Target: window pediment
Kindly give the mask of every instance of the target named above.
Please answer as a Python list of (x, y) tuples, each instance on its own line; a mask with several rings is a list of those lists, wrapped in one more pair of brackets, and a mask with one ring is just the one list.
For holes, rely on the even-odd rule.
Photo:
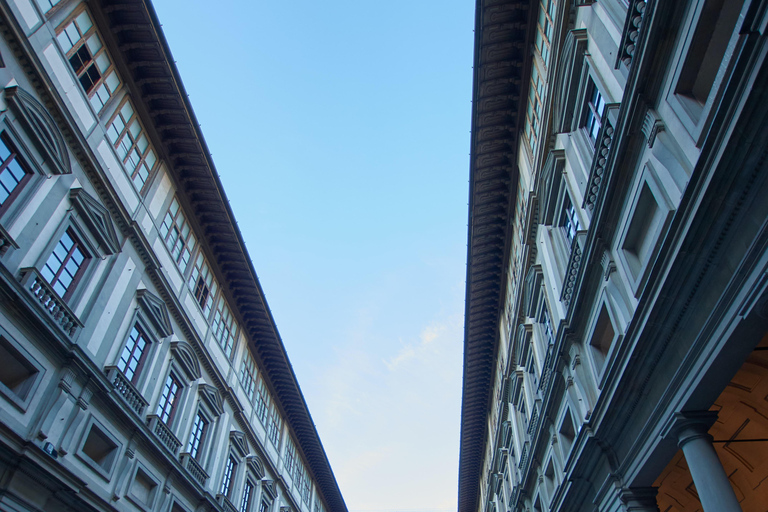
[(35, 135), (34, 139), (49, 161), (55, 174), (72, 174), (71, 165), (68, 151), (64, 139), (53, 118), (47, 109), (33, 96), (18, 86), (13, 86), (5, 89), (6, 99), (25, 126), (29, 130)]
[(558, 191), (560, 186), (562, 174), (565, 164), (565, 152), (562, 150), (553, 150), (549, 154), (543, 168), (540, 181), (538, 195), (541, 199), (541, 223), (545, 225), (552, 225), (554, 222), (555, 213), (557, 209), (558, 201)]
[(137, 291), (139, 303), (147, 316), (151, 321), (162, 337), (167, 337), (174, 333), (166, 305), (161, 299), (145, 289)]
[(577, 108), (577, 99), (584, 68), (584, 59), (587, 48), (587, 29), (578, 29), (569, 31), (566, 35), (558, 67), (558, 73), (552, 88), (553, 91), (559, 91), (553, 97), (553, 109), (554, 131), (560, 133), (573, 131), (576, 127), (574, 121)]
[(265, 477), (265, 472), (263, 462), (258, 455), (248, 455), (247, 460), (248, 467), (256, 474), (257, 478), (261, 479)]
[(217, 388), (208, 384), (201, 384), (199, 388), (200, 395), (204, 399), (214, 415), (219, 416), (223, 413), (223, 405), (221, 396)]
[(244, 433), (240, 431), (234, 430), (230, 432), (230, 441), (232, 446), (235, 450), (241, 457), (245, 457), (248, 453), (248, 446), (246, 438)]
[(90, 229), (92, 234), (97, 238), (99, 243), (108, 254), (114, 254), (119, 252), (120, 245), (115, 228), (108, 210), (95, 199), (81, 188), (76, 188), (71, 190), (70, 197), (75, 206), (84, 219)]
[(191, 345), (184, 341), (179, 340), (171, 343), (171, 348), (174, 358), (180, 367), (185, 373), (187, 378), (191, 381), (201, 378), (201, 371), (197, 357)]

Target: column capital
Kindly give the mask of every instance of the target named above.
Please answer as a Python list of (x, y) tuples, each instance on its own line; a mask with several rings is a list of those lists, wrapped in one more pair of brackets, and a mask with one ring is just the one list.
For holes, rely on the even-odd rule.
[(707, 437), (711, 440), (708, 431), (718, 418), (718, 411), (685, 411), (674, 413), (665, 423), (661, 433), (662, 438), (669, 439), (675, 439), (680, 448), (689, 441), (698, 438)]

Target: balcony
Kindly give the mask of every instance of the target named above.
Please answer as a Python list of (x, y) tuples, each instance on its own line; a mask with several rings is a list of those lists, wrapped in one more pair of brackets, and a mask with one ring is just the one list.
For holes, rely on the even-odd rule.
[(219, 493), (216, 497), (217, 502), (219, 503), (222, 509), (226, 512), (239, 512), (237, 509), (230, 501), (227, 497)]
[(200, 485), (204, 486), (209, 476), (197, 460), (188, 453), (185, 452), (180, 455), (180, 460), (183, 466), (191, 473), (194, 478)]
[(591, 167), (587, 190), (582, 207), (588, 210), (592, 214), (594, 210), (608, 177), (608, 162), (613, 141), (618, 112), (620, 104), (616, 103), (612, 103), (606, 105), (602, 120), (602, 124), (597, 136), (594, 155)]
[(164, 422), (156, 415), (149, 415), (147, 418), (149, 427), (157, 437), (174, 455), (177, 455), (181, 443), (175, 436)]
[(562, 289), (560, 299), (566, 308), (569, 307), (574, 291), (581, 264), (587, 232), (586, 230), (576, 231), (576, 234), (571, 245), (571, 250), (565, 273), (563, 280)]
[(120, 395), (130, 408), (140, 416), (143, 416), (148, 403), (133, 385), (116, 366), (109, 366), (104, 369), (108, 379), (112, 384), (116, 392)]
[(68, 307), (64, 301), (57, 295), (47, 282), (40, 274), (36, 268), (25, 268), (21, 270), (20, 281), (22, 285), (36, 300), (39, 305), (58, 326), (72, 339), (82, 326), (82, 324), (72, 311)]

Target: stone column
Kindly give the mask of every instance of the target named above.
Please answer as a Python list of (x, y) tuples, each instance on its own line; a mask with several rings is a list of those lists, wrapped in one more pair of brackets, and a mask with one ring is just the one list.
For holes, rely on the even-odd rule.
[(675, 423), (671, 431), (677, 438), (678, 446), (682, 449), (696, 488), (700, 501), (705, 512), (743, 512), (731, 484), (712, 443), (712, 437), (707, 433), (718, 414), (708, 411), (699, 413), (676, 413), (675, 418)]

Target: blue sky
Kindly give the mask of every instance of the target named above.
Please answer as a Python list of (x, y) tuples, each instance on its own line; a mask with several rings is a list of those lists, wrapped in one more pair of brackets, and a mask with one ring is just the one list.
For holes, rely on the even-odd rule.
[(221, 1), (214, 3), (197, 0), (155, 0), (158, 14), (311, 412), (350, 511), (454, 511), (456, 507), (461, 386), (474, 4), (472, 0), (431, 0)]

